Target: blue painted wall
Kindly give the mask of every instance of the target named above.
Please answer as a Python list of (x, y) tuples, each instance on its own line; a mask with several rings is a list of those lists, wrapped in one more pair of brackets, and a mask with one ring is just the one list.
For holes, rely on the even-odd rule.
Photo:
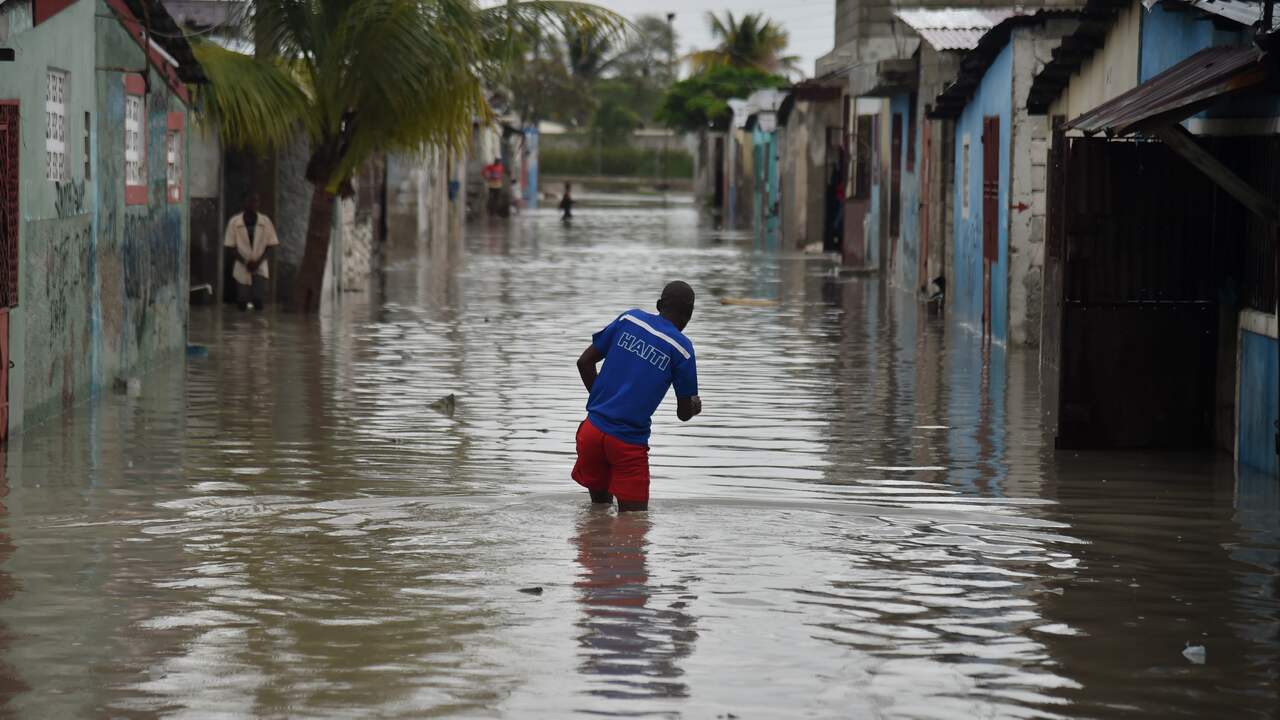
[[(966, 326), (981, 330), (983, 301), (982, 214), (983, 148), (982, 143), (983, 117), (998, 116), (1000, 120), (998, 223), (999, 228), (998, 261), (992, 266), (992, 340), (1005, 343), (1008, 335), (1008, 240), (1009, 176), (1012, 105), (1012, 48), (1007, 44), (987, 71), (972, 98), (957, 121), (955, 138), (954, 289), (949, 288), (950, 308), (954, 318)], [(965, 188), (963, 144), (966, 133), (970, 138), (968, 193), (969, 217), (962, 212)]]
[(1212, 22), (1196, 11), (1167, 11), (1163, 5), (1158, 5), (1143, 15), (1141, 31), (1141, 47), (1139, 61), (1139, 82), (1144, 82), (1199, 51), (1211, 47), (1245, 44), (1243, 32), (1217, 30)]
[(1240, 385), (1238, 415), (1238, 464), (1275, 476), (1278, 470), (1274, 441), (1275, 423), (1277, 416), (1277, 372), (1280, 366), (1276, 340), (1245, 330), (1242, 334), (1239, 374)]
[[(916, 127), (913, 135), (910, 119), (911, 108), (910, 95), (902, 94), (892, 98), (890, 104), (892, 117), (900, 117), (904, 136), (898, 159), (901, 170), (901, 209), (899, 232), (893, 276), (895, 282), (906, 289), (919, 287), (918, 270), (919, 246), (919, 213), (920, 183), (919, 176), (921, 149), (919, 144), (920, 128)], [(912, 167), (907, 164), (909, 144), (915, 144), (915, 163)]]

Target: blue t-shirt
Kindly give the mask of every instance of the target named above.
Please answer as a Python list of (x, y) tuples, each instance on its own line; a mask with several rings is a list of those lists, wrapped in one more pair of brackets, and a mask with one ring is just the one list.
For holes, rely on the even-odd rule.
[(671, 322), (658, 315), (635, 309), (625, 312), (593, 337), (593, 345), (606, 358), (590, 393), (587, 406), (589, 420), (603, 432), (628, 443), (648, 445), (652, 416), (673, 383), (678, 397), (690, 397), (698, 394), (696, 364), (693, 345)]

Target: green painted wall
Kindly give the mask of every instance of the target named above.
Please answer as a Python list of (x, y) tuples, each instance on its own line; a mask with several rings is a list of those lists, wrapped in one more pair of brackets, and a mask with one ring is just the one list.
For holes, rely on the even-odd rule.
[[(185, 347), (187, 315), (187, 203), (168, 204), (165, 192), (165, 148), (168, 111), (186, 111), (155, 72), (150, 73), (147, 134), (149, 197), (147, 205), (124, 207), (123, 72), (108, 68), (143, 68), (143, 50), (129, 37), (103, 0), (80, 0), (39, 26), (11, 25), (5, 44), (16, 49), (17, 61), (0, 73), (0, 100), (19, 100), (22, 114), (20, 261), (20, 305), (11, 312), (10, 432), (61, 413), (149, 363)], [(45, 180), (45, 112), (46, 72), (50, 67), (69, 73), (67, 144), (71, 181), (58, 184)], [(88, 153), (85, 147), (86, 112), (88, 116)]]

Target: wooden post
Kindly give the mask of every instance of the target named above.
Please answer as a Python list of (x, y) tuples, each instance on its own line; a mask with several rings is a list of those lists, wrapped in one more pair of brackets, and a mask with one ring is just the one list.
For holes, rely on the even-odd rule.
[(1276, 204), (1267, 196), (1257, 190), (1223, 164), (1208, 151), (1181, 125), (1176, 123), (1151, 129), (1149, 132), (1159, 138), (1174, 151), (1200, 170), (1225, 191), (1252, 212), (1267, 222), (1274, 225), (1279, 217)]

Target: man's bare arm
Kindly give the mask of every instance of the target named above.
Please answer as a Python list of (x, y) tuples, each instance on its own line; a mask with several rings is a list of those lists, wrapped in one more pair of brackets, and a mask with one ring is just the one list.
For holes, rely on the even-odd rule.
[(604, 356), (594, 345), (590, 345), (582, 354), (576, 363), (583, 383), (588, 392), (590, 392), (598, 375), (596, 365), (604, 360)]
[(699, 396), (677, 397), (677, 417), (685, 423), (702, 412), (702, 405)]

